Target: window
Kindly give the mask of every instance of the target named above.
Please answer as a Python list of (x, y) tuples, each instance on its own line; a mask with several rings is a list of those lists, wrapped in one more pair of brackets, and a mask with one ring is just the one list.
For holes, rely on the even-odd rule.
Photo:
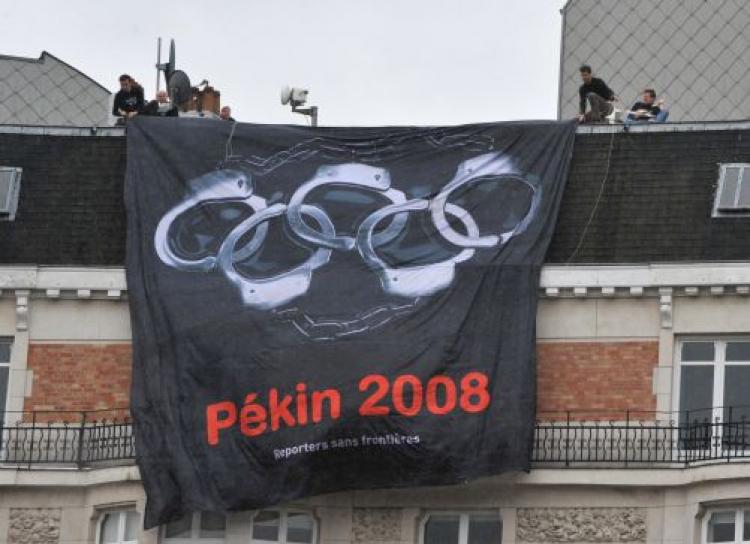
[(713, 216), (735, 216), (739, 214), (744, 215), (750, 214), (750, 164), (746, 163), (726, 163), (720, 165), (719, 181), (714, 204)]
[(100, 519), (99, 532), (99, 536), (98, 540), (99, 544), (137, 544), (137, 536), (140, 524), (140, 515), (134, 510), (124, 510), (122, 511), (113, 511), (104, 513)]
[(438, 512), (427, 515), (421, 527), (421, 533), (420, 544), (500, 544), (502, 540), (502, 522), (498, 512), (479, 512), (467, 513)]
[(20, 188), (22, 169), (20, 168), (0, 166), (0, 220), (14, 220), (18, 203)]
[(286, 510), (261, 510), (253, 517), (252, 536), (252, 544), (276, 543), (281, 544), (317, 544), (317, 524), (312, 515), (304, 511)]
[(704, 518), (703, 542), (708, 544), (713, 543), (731, 543), (735, 544), (750, 543), (750, 507), (747, 506), (743, 508), (726, 508), (711, 510), (707, 512)]
[(4, 338), (0, 337), (0, 425), (4, 420), (4, 413), (6, 409), (7, 396), (10, 368), (10, 360), (12, 343), (11, 339)]
[[(723, 428), (723, 446), (750, 443), (750, 405), (746, 392), (750, 390), (750, 339), (704, 340), (683, 340), (679, 346), (679, 423), (683, 430), (682, 447), (709, 449), (711, 436)], [(714, 424), (724, 422), (721, 427)]]
[(226, 516), (220, 513), (206, 512), (196, 512), (185, 516), (177, 520), (168, 523), (162, 526), (162, 542), (173, 544), (178, 544), (181, 542), (200, 542), (203, 544), (208, 544), (211, 542), (224, 542), (226, 530)]

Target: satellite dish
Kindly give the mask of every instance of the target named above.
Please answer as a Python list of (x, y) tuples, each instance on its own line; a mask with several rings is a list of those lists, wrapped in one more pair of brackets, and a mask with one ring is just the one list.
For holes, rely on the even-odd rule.
[(290, 87), (288, 86), (284, 86), (281, 90), (281, 105), (285, 105), (289, 103), (291, 99), (292, 91)]
[(165, 68), (165, 79), (170, 82), (171, 77), (174, 73), (176, 69), (175, 58), (175, 42), (173, 38), (170, 43), (169, 58), (168, 62)]
[(192, 96), (190, 81), (186, 73), (180, 70), (175, 70), (168, 79), (168, 94), (173, 104), (177, 105), (181, 105), (190, 100)]

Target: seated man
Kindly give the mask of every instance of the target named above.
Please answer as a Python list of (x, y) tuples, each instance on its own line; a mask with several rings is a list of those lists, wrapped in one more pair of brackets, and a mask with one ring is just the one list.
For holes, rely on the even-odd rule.
[[(590, 66), (586, 65), (582, 65), (579, 69), (583, 83), (579, 89), (580, 102), (578, 119), (580, 123), (597, 122), (603, 122), (608, 115), (612, 114), (614, 107), (613, 103), (617, 98), (613, 91), (609, 88), (603, 80), (592, 76), (592, 70)], [(587, 101), (590, 109), (586, 112)]]
[(665, 122), (669, 114), (665, 107), (663, 109), (664, 99), (656, 101), (656, 94), (654, 90), (649, 88), (644, 90), (641, 97), (641, 101), (637, 101), (626, 114), (623, 120), (625, 124), (649, 122)]
[(166, 117), (174, 117), (178, 116), (178, 111), (175, 105), (169, 101), (167, 92), (163, 90), (157, 91), (156, 99), (149, 102), (144, 108), (141, 113), (142, 115), (146, 115)]

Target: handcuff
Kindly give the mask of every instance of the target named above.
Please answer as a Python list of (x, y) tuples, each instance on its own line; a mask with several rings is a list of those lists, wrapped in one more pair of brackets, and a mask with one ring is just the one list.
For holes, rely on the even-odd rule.
[[(266, 222), (287, 212), (288, 205), (277, 203), (257, 212), (234, 228), (226, 237), (218, 252), (218, 264), (228, 279), (239, 288), (243, 301), (247, 305), (264, 310), (276, 308), (302, 295), (308, 290), (314, 270), (326, 264), (329, 260), (332, 252), (330, 248), (320, 247), (303, 263), (287, 271), (271, 277), (256, 279), (249, 278), (240, 274), (235, 267), (236, 259), (235, 247), (240, 238), (252, 229), (268, 228)], [(335, 236), (335, 228), (327, 214), (316, 206), (301, 204), (300, 213), (310, 217), (318, 224), (324, 236), (331, 237)]]
[[(335, 184), (351, 187), (375, 190), (394, 204), (404, 203), (406, 198), (403, 192), (390, 187), (391, 181), (388, 170), (367, 165), (354, 163), (347, 163), (338, 165), (322, 166), (317, 170), (315, 176), (300, 186), (291, 197), (286, 214), (289, 226), (296, 235), (305, 240), (330, 249), (351, 250), (355, 245), (355, 238), (350, 236), (340, 236), (335, 233), (329, 234), (313, 229), (304, 222), (302, 209), (306, 196), (313, 190), (324, 185)], [(374, 236), (375, 247), (390, 242), (402, 232), (408, 218), (406, 212), (395, 215), (389, 226)]]
[[(523, 232), (535, 214), (539, 198), (539, 191), (518, 173), (514, 169), (512, 163), (497, 152), (484, 154), (467, 160), (460, 164), (454, 177), (429, 204), (434, 225), (445, 240), (460, 247), (477, 248), (488, 248), (503, 245), (513, 236)], [(494, 181), (499, 179), (517, 181), (529, 187), (533, 194), (532, 203), (524, 217), (514, 228), (496, 235), (490, 235), (482, 236), (469, 234), (465, 235), (455, 231), (446, 218), (447, 206), (448, 199), (453, 192), (471, 182), (481, 177), (487, 177)]]
[[(429, 200), (415, 199), (403, 203), (390, 205), (375, 211), (362, 222), (357, 234), (357, 247), (364, 261), (379, 277), (383, 290), (390, 295), (415, 298), (430, 295), (449, 286), (455, 277), (455, 265), (471, 258), (475, 254), (475, 249), (464, 249), (456, 255), (443, 261), (432, 264), (398, 268), (389, 267), (387, 263), (376, 254), (373, 230), (382, 221), (391, 215), (413, 211), (426, 210), (430, 205)], [(479, 230), (472, 217), (461, 207), (447, 202), (445, 206), (446, 212), (460, 220), (464, 225), (469, 236), (474, 239), (479, 236)]]
[[(183, 213), (206, 202), (236, 202), (248, 206), (255, 214), (266, 208), (266, 199), (253, 195), (253, 184), (246, 174), (236, 170), (218, 170), (203, 175), (191, 181), (188, 196), (163, 216), (157, 226), (154, 237), (155, 248), (158, 255), (165, 264), (181, 270), (206, 272), (214, 269), (218, 259), (212, 255), (196, 259), (188, 259), (177, 255), (171, 247), (168, 235), (173, 222)], [(257, 229), (252, 239), (235, 253), (236, 260), (243, 260), (257, 251), (265, 240), (268, 226), (264, 224)]]

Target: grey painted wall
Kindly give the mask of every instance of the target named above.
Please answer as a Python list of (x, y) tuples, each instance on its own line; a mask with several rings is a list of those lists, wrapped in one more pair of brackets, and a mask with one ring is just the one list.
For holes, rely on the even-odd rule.
[(563, 32), (558, 114), (560, 118), (571, 118), (577, 114), (580, 79), (578, 68), (582, 63), (591, 64), (595, 74), (603, 78), (621, 99), (620, 108), (629, 109), (644, 87), (652, 87), (667, 98), (671, 121), (708, 121), (750, 119), (750, 2), (744, 0), (570, 0), (563, 10)]

